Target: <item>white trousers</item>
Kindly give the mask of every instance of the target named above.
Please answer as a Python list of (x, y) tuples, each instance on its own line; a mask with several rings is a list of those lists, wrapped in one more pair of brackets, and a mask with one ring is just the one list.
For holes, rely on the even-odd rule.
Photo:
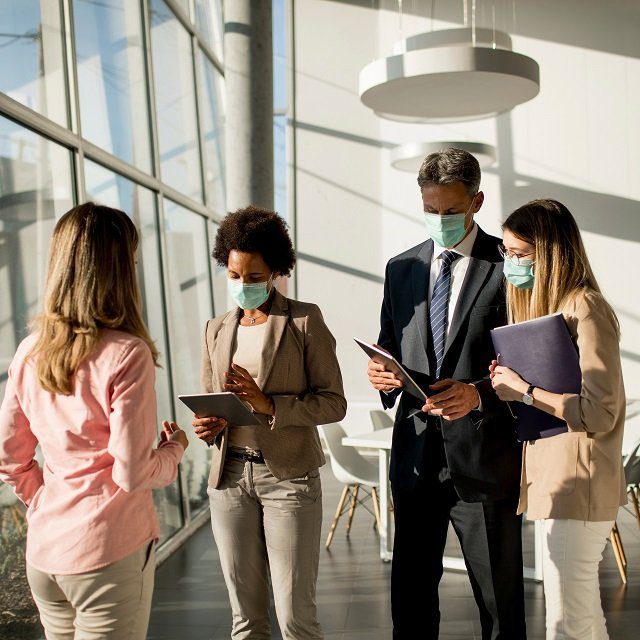
[(543, 519), (543, 570), (546, 607), (546, 640), (609, 640), (600, 597), (598, 569), (606, 543), (614, 522), (590, 522), (566, 519)]

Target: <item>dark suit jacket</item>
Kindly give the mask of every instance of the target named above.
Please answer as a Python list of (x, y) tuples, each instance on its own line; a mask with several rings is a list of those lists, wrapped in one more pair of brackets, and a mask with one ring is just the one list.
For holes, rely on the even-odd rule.
[[(471, 259), (453, 316), (449, 321), (449, 330), (439, 377), (476, 383), (482, 400), (483, 410), (453, 421), (430, 417), (441, 425), (448, 465), (455, 488), (461, 499), (468, 502), (490, 501), (517, 495), (520, 470), (521, 446), (516, 440), (513, 420), (506, 404), (499, 401), (488, 379), (488, 366), (495, 356), (489, 330), (507, 323), (503, 281), (503, 263), (497, 248), (500, 240), (478, 229)], [(400, 360), (423, 388), (434, 382), (428, 356), (428, 306), (427, 301), (433, 242), (429, 240), (390, 260), (387, 266), (381, 315), (381, 331), (378, 342)], [(421, 471), (427, 417), (424, 413), (408, 418), (410, 411), (421, 406), (421, 402), (406, 393), (402, 393), (395, 421), (390, 472), (392, 485), (408, 490), (413, 487)], [(381, 394), (385, 408), (393, 406), (399, 393)]]

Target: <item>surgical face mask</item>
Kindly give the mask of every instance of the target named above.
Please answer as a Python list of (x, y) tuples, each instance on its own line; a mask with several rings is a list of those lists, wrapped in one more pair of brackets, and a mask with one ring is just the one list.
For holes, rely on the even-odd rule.
[(466, 216), (472, 207), (475, 200), (475, 195), (468, 210), (464, 213), (443, 215), (425, 212), (425, 222), (428, 235), (432, 238), (435, 243), (444, 248), (451, 248), (458, 244), (464, 237), (466, 232), (465, 223)]
[(535, 275), (533, 270), (534, 260), (520, 258), (517, 265), (509, 256), (504, 257), (504, 276), (508, 282), (518, 288), (527, 289), (532, 289), (535, 281)]
[(271, 291), (270, 285), (273, 279), (273, 274), (267, 281), (255, 283), (243, 283), (238, 279), (234, 279), (228, 278), (227, 283), (228, 293), (237, 305), (244, 310), (251, 309), (256, 309), (266, 302)]

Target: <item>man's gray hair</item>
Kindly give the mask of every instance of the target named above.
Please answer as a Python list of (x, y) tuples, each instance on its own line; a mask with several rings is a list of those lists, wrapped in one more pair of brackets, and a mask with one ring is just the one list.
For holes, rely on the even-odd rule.
[(429, 155), (424, 160), (420, 168), (417, 180), (420, 189), (428, 185), (447, 185), (462, 181), (471, 197), (479, 191), (481, 172), (477, 159), (467, 151), (457, 148), (450, 147)]

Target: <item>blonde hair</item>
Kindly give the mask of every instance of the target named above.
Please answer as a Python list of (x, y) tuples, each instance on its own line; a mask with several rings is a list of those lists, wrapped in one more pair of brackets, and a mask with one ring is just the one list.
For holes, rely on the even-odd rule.
[(509, 322), (519, 322), (558, 312), (581, 293), (597, 293), (619, 327), (614, 311), (603, 298), (589, 262), (576, 221), (565, 205), (553, 199), (538, 199), (530, 202), (515, 210), (502, 225), (503, 229), (509, 231), (521, 240), (533, 245), (535, 249), (535, 281), (532, 289), (522, 289), (507, 282), (507, 306)]
[(29, 356), (35, 360), (38, 379), (43, 388), (49, 391), (68, 395), (73, 393), (73, 381), (80, 364), (93, 353), (99, 341), (101, 328), (117, 329), (137, 336), (147, 343), (157, 366), (159, 354), (149, 335), (141, 314), (141, 296), (136, 276), (135, 255), (138, 244), (138, 234), (134, 224), (124, 212), (89, 202), (70, 209), (56, 224), (50, 246), (43, 313), (34, 320), (33, 327), (39, 337)]

